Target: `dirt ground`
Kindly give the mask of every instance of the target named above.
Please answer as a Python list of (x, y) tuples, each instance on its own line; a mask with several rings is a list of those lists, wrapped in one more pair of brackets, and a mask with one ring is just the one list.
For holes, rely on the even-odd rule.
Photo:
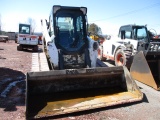
[[(25, 79), (26, 79), (25, 75), (31, 68), (31, 61), (32, 53), (34, 53), (30, 50), (22, 51), (17, 51), (17, 44), (12, 41), (7, 42), (9, 43), (0, 42), (0, 120), (24, 120), (25, 118)], [(129, 103), (127, 104), (114, 106), (110, 107), (102, 108), (75, 113), (65, 115), (57, 116), (49, 119), (64, 120), (160, 120), (160, 116), (159, 112), (160, 108), (160, 92), (153, 89), (141, 83), (137, 82), (137, 83), (141, 90), (144, 94), (144, 97), (142, 101), (134, 103)]]

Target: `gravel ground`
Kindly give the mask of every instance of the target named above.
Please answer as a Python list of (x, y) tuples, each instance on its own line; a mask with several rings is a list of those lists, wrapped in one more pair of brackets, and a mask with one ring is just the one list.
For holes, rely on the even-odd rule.
[(14, 41), (10, 41), (6, 43), (2, 42), (0, 42), (0, 117), (1, 115), (0, 119), (3, 120), (13, 120), (20, 119), (18, 120), (24, 119), (25, 114), (25, 75), (31, 68), (31, 58), (32, 52), (30, 51), (17, 51), (17, 45)]
[[(13, 41), (9, 41), (9, 43), (0, 42), (0, 120), (24, 120), (25, 118), (25, 75), (31, 68), (31, 57), (33, 52), (29, 50), (27, 51), (17, 51), (16, 46), (18, 45)], [(143, 100), (139, 102), (120, 105), (105, 108), (101, 108), (93, 110), (91, 110), (75, 113), (65, 115), (57, 116), (49, 119), (64, 120), (159, 120), (160, 118), (159, 109), (160, 111), (160, 92), (153, 89), (139, 82), (137, 82), (137, 83), (141, 90), (144, 94), (144, 96)]]

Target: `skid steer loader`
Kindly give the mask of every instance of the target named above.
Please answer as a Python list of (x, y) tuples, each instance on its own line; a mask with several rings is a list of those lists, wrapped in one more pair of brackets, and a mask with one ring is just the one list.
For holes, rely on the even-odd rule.
[(138, 25), (132, 24), (130, 25), (124, 25), (120, 27), (118, 37), (114, 37), (110, 40), (106, 40), (102, 43), (100, 43), (98, 55), (99, 59), (102, 60), (109, 59), (114, 61), (116, 66), (127, 66), (130, 71), (131, 75), (134, 79), (146, 84), (152, 87), (157, 90), (160, 90), (160, 44), (160, 40), (159, 39), (155, 39), (148, 34), (149, 32), (147, 29), (147, 27), (143, 25)]
[(143, 95), (137, 86), (135, 82), (131, 77), (126, 67), (96, 67), (97, 57), (98, 43), (87, 36), (87, 7), (71, 7), (54, 5), (52, 9), (49, 19), (48, 23), (46, 19), (41, 21), (42, 25), (43, 39), (44, 52), (34, 54), (33, 59), (32, 71), (27, 73), (26, 92), (26, 119), (40, 118), (58, 115), (81, 111), (103, 107), (133, 102), (142, 100)]

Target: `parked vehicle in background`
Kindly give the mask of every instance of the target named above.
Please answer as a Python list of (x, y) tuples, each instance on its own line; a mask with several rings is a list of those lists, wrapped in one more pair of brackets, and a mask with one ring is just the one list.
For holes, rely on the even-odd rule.
[(139, 50), (139, 47), (138, 47), (141, 42), (143, 43), (144, 42), (149, 43), (149, 37), (147, 33), (147, 29), (146, 26), (132, 25), (123, 25), (125, 26), (121, 26), (119, 30), (119, 33), (118, 37), (113, 37), (109, 40), (105, 40), (104, 42), (100, 44), (99, 53), (98, 55), (101, 60), (108, 59), (112, 60), (114, 61), (116, 66), (124, 66), (124, 65), (128, 66), (128, 69), (130, 66), (132, 61), (131, 57), (136, 54)]
[(5, 35), (0, 35), (0, 42), (5, 42), (6, 43), (7, 42), (9, 37)]
[(98, 57), (102, 60), (107, 59), (112, 60), (114, 61), (116, 66), (127, 66), (130, 71), (131, 74), (134, 79), (144, 83), (152, 87), (157, 90), (160, 90), (160, 43), (160, 39), (155, 39), (150, 36), (146, 26), (142, 25), (125, 25), (120, 27), (118, 37), (113, 38), (109, 40), (105, 40), (102, 44), (100, 44), (98, 55)]
[(36, 35), (31, 35), (31, 29), (30, 25), (26, 24), (19, 24), (19, 31), (17, 39), (17, 43), (20, 45), (17, 46), (17, 50), (30, 49), (31, 49), (36, 52), (38, 51), (38, 36)]

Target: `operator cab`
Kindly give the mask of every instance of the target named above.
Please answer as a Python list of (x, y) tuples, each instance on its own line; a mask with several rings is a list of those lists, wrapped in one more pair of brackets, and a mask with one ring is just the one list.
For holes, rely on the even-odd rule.
[[(53, 18), (53, 23), (52, 23), (55, 27), (54, 26), (55, 43), (58, 49), (62, 49), (63, 51), (72, 52), (76, 52), (74, 51), (80, 52), (82, 48), (84, 48), (86, 43), (87, 43), (87, 34), (86, 27), (87, 29), (86, 14), (87, 8), (83, 7), (78, 8), (70, 7), (71, 8), (59, 6), (54, 6), (54, 10), (52, 11), (55, 13), (52, 13), (54, 17)], [(52, 19), (51, 16), (50, 19)]]
[(30, 34), (30, 25), (23, 24), (19, 24), (19, 34)]
[(142, 26), (132, 25), (126, 25), (121, 27), (120, 26), (119, 35), (118, 36), (122, 39), (131, 39), (141, 41), (148, 42), (149, 41), (148, 32), (146, 26)]

